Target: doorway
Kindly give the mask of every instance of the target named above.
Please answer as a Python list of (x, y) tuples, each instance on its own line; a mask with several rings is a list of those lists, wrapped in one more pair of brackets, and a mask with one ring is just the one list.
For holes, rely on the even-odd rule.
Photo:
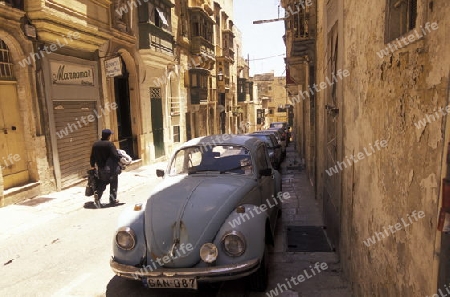
[(164, 130), (162, 102), (161, 93), (161, 88), (150, 88), (151, 111), (151, 115), (153, 135), (153, 139), (155, 151), (155, 159), (159, 158), (165, 155), (164, 142)]
[(115, 95), (115, 99), (117, 106), (116, 114), (117, 114), (117, 130), (118, 136), (119, 148), (123, 150), (134, 159), (138, 158), (137, 157), (137, 139), (133, 136), (132, 125), (131, 105), (130, 101), (129, 84), (128, 77), (130, 76), (126, 70), (124, 62), (123, 64), (123, 75), (119, 77), (114, 77)]
[(23, 185), (29, 182), (28, 161), (25, 142), (24, 131), (21, 118), (15, 82), (0, 82), (0, 164), (4, 181), (4, 189)]

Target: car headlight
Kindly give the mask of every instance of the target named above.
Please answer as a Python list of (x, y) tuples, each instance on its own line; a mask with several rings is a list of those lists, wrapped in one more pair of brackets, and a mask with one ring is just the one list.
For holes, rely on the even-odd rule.
[(115, 238), (117, 246), (120, 248), (124, 250), (131, 250), (135, 247), (136, 243), (136, 237), (134, 231), (129, 227), (120, 227), (116, 233), (116, 238)]
[(204, 243), (200, 250), (200, 255), (202, 260), (207, 263), (213, 263), (216, 259), (218, 255), (218, 250), (216, 246), (214, 244), (210, 243)]
[(246, 248), (246, 243), (245, 238), (241, 232), (237, 231), (233, 231), (226, 233), (222, 238), (222, 242), (223, 248), (226, 254), (232, 257), (236, 257), (240, 256), (245, 252)]

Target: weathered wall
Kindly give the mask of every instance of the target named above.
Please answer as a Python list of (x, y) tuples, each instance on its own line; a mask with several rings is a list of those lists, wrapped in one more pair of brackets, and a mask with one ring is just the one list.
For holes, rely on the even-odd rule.
[[(47, 193), (54, 189), (55, 185), (54, 176), (47, 157), (47, 148), (45, 140), (43, 123), (41, 109), (38, 102), (36, 86), (36, 68), (34, 64), (28, 66), (24, 61), (33, 50), (32, 42), (26, 38), (20, 28), (21, 20), (24, 13), (16, 9), (1, 5), (0, 22), (2, 23), (0, 30), (0, 39), (5, 42), (10, 52), (10, 56), (12, 60), (15, 79), (20, 117), (19, 121), (23, 127), (23, 131), (20, 131), (26, 140), (24, 144), (26, 152), (26, 156), (21, 156), (27, 160), (27, 166), (30, 184), (37, 181), (41, 182), (39, 186), (33, 186), (33, 195), (27, 195), (20, 192), (12, 197), (12, 190), (4, 192), (3, 177), (0, 171), (0, 207), (36, 196), (36, 192)], [(22, 61), (24, 67), (20, 66)], [(15, 154), (17, 152), (13, 151), (11, 153)]]
[[(450, 58), (447, 46), (450, 41), (449, 23), (450, 3), (446, 1), (418, 1), (417, 31), (428, 22), (438, 22), (439, 29), (428, 32), (426, 36), (382, 57), (376, 53), (388, 46), (384, 42), (385, 18), (385, 1), (351, 0), (339, 1), (345, 11), (338, 21), (343, 25), (343, 33), (338, 36), (344, 41), (338, 45), (344, 69), (349, 70), (350, 76), (342, 80), (343, 100), (340, 106), (339, 117), (343, 124), (341, 162), (360, 152), (364, 154), (363, 158), (340, 171), (342, 197), (341, 214), (340, 254), (345, 272), (354, 285), (355, 296), (423, 296), (435, 294), (437, 290), (436, 254), (439, 248), (436, 229), (437, 213), (439, 206), (439, 187), (443, 169), (445, 145), (444, 139), (448, 133), (445, 115), (437, 110), (447, 107), (447, 90), (449, 82)], [(320, 61), (320, 57), (327, 57), (326, 49), (327, 39), (318, 41), (318, 82), (326, 76), (326, 61)], [(319, 33), (324, 39), (328, 24), (325, 4), (319, 3)], [(323, 126), (324, 115), (319, 111), (318, 123), (319, 133), (327, 128)], [(387, 140), (387, 147), (369, 150), (378, 141)], [(413, 211), (423, 211), (425, 217), (417, 219), (410, 217)], [(318, 161), (319, 171), (324, 172), (326, 166), (324, 161)], [(374, 243), (368, 246), (363, 242), (374, 235)], [(318, 106), (324, 103), (324, 97), (320, 96)], [(426, 125), (417, 128), (420, 120)], [(366, 155), (364, 148), (373, 154)], [(398, 230), (394, 227), (396, 223), (400, 224)], [(436, 120), (428, 115), (435, 114)], [(321, 138), (322, 150), (325, 144)], [(324, 183), (319, 177), (319, 185)], [(405, 36), (415, 33), (410, 31)]]

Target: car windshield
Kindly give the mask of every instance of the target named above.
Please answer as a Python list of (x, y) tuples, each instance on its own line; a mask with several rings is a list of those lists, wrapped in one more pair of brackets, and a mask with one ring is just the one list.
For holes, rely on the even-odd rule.
[(272, 128), (283, 128), (283, 123), (271, 123), (270, 126)]
[(169, 175), (188, 174), (195, 174), (203, 172), (213, 171), (221, 173), (221, 174), (230, 173), (246, 175), (253, 175), (253, 169), (252, 162), (249, 150), (243, 146), (231, 145), (219, 145), (213, 146), (209, 145), (207, 146), (194, 146), (182, 149), (178, 151), (173, 158), (169, 170)]

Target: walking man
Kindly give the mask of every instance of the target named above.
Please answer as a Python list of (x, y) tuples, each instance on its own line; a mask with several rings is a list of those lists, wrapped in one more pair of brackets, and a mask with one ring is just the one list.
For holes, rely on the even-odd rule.
[(102, 138), (93, 144), (90, 159), (90, 164), (93, 170), (97, 164), (99, 180), (96, 191), (94, 193), (94, 203), (97, 208), (101, 208), (101, 202), (100, 202), (102, 195), (108, 184), (110, 184), (110, 193), (109, 202), (113, 205), (118, 203), (117, 197), (118, 179), (118, 174), (121, 172), (119, 164), (120, 157), (114, 144), (110, 142), (110, 138), (113, 133), (110, 129), (102, 130)]

